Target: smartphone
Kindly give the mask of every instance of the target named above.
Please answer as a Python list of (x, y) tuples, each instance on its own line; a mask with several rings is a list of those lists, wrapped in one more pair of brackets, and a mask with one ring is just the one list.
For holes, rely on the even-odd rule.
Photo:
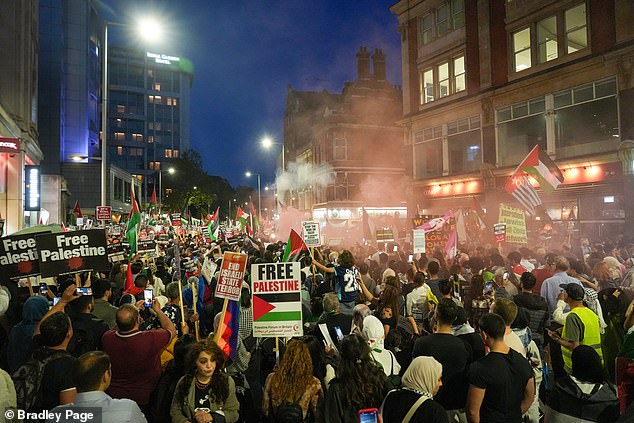
[(59, 297), (54, 297), (53, 300), (53, 306), (54, 306), (59, 302), (61, 298)]
[(413, 254), (410, 254), (408, 257), (408, 263), (412, 263), (413, 261)]
[(508, 280), (509, 276), (509, 272), (507, 271), (506, 270), (503, 274), (503, 278), (504, 280)]
[(77, 295), (92, 295), (92, 289), (89, 287), (78, 287), (76, 291)]
[(40, 283), (39, 285), (40, 291), (40, 295), (46, 296), (48, 291), (48, 287), (46, 283)]
[(492, 282), (490, 281), (485, 283), (485, 294), (490, 294), (492, 291)]
[(153, 294), (153, 290), (151, 289), (144, 289), (144, 307), (148, 308), (152, 306)]
[(398, 247), (396, 244), (393, 248), (393, 252), (397, 252), (398, 251)]
[(337, 335), (337, 338), (340, 340), (338, 341), (343, 341), (344, 337), (344, 336), (339, 326), (335, 326), (334, 328)]
[(368, 409), (363, 409), (358, 412), (359, 419), (359, 423), (378, 423), (378, 418), (379, 412), (377, 408), (370, 408)]

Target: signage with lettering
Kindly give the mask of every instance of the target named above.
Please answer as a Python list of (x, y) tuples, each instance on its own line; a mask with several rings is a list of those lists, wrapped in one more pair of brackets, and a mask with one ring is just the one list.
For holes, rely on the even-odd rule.
[(41, 234), (51, 232), (47, 230), (42, 232), (29, 234), (5, 237), (0, 239), (0, 274), (3, 281), (36, 275), (40, 273), (36, 241), (36, 237)]
[(24, 211), (40, 211), (40, 166), (25, 166), (25, 192)]
[(506, 224), (504, 223), (495, 223), (493, 229), (494, 227), (494, 232), (495, 242), (497, 243), (501, 243), (506, 241)]
[(104, 229), (85, 230), (41, 235), (36, 237), (37, 249), (38, 249), (40, 270), (42, 277), (51, 277), (88, 270), (95, 270), (104, 271), (109, 269), (108, 261), (106, 235)]
[(110, 206), (97, 206), (96, 209), (96, 219), (99, 220), (110, 221), (112, 217), (112, 207)]
[(19, 138), (10, 138), (0, 137), (0, 153), (17, 154), (20, 150)]
[(394, 234), (392, 229), (377, 229), (375, 232), (375, 237), (378, 243), (379, 242), (385, 242), (394, 241)]
[(320, 245), (320, 228), (318, 222), (306, 221), (302, 221), (302, 237), (307, 247), (315, 247)]
[(443, 252), (451, 236), (456, 231), (456, 224), (454, 219), (450, 213), (443, 216), (431, 215), (416, 216), (414, 223), (419, 223), (414, 227), (417, 228), (428, 227), (429, 229), (425, 231), (425, 252), (432, 253), (436, 248), (440, 248)]
[(288, 337), (303, 336), (301, 290), (301, 267), (299, 262), (253, 264), (251, 268), (252, 287), (253, 337), (273, 337), (277, 336)]
[(413, 254), (421, 254), (426, 252), (426, 246), (425, 231), (421, 229), (413, 229)]
[(243, 278), (246, 269), (247, 255), (245, 254), (230, 252), (228, 251), (223, 253), (223, 259), (217, 284), (215, 294), (216, 298), (225, 298), (229, 300), (236, 301), (240, 299)]
[(510, 207), (501, 203), (499, 211), (499, 217), (498, 222), (506, 224), (506, 242), (514, 244), (527, 244), (527, 236), (525, 216), (524, 212), (522, 209)]

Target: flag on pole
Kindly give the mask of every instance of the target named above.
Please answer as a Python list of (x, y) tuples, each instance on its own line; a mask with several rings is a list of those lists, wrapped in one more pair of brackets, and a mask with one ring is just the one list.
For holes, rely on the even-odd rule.
[(530, 182), (528, 176), (524, 175), (513, 175), (507, 183), (504, 189), (513, 196), (526, 210), (531, 215), (535, 214), (535, 208), (543, 203), (542, 202), (538, 194)]
[(80, 205), (78, 200), (77, 200), (72, 211), (73, 215), (77, 218), (83, 218), (83, 216)]
[(309, 250), (304, 241), (298, 233), (292, 229), (291, 230), (285, 249), (282, 260), (283, 262), (294, 261), (298, 261), (304, 253), (309, 251)]
[(126, 237), (129, 243), (130, 249), (130, 257), (136, 252), (137, 248), (137, 230), (139, 225), (141, 221), (141, 216), (138, 204), (136, 200), (134, 191), (134, 187), (132, 185), (131, 192), (131, 198), (132, 204), (126, 227)]
[(540, 149), (537, 144), (520, 164), (516, 170), (515, 175), (519, 169), (530, 175), (538, 181), (541, 189), (547, 192), (551, 192), (557, 188), (564, 180), (563, 174), (553, 160), (549, 157), (547, 153)]
[(223, 319), (219, 324), (214, 339), (219, 348), (223, 351), (226, 357), (233, 361), (235, 357), (238, 345), (238, 337), (240, 308), (238, 302), (236, 301), (227, 300), (228, 302), (226, 310), (223, 315)]
[(457, 251), (457, 232), (455, 229), (451, 234), (446, 244), (445, 249), (446, 256), (450, 259), (452, 259), (456, 257)]
[(258, 229), (260, 225), (259, 216), (257, 213), (253, 203), (251, 203), (251, 211), (252, 217), (253, 229)]
[(156, 205), (157, 203), (157, 201), (156, 190), (154, 186), (152, 193), (150, 201), (151, 204)]
[(133, 263), (128, 263), (127, 268), (126, 274), (125, 289), (124, 291), (129, 291), (134, 285), (134, 281), (132, 277), (132, 268), (131, 264)]
[(207, 229), (210, 239), (212, 242), (217, 240), (219, 235), (219, 229), (220, 227), (218, 219), (219, 211), (219, 206), (216, 211), (209, 221), (207, 225)]
[(238, 206), (236, 217), (236, 223), (238, 223), (239, 224), (241, 229), (244, 230), (248, 225), (248, 220), (250, 215), (248, 213), (244, 212), (240, 206)]

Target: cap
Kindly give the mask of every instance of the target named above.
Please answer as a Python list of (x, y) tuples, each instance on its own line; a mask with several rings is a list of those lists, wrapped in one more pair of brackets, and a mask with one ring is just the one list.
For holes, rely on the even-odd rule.
[(581, 285), (576, 283), (571, 283), (567, 284), (560, 284), (560, 288), (564, 289), (568, 295), (569, 298), (576, 301), (582, 301), (585, 295), (585, 291)]

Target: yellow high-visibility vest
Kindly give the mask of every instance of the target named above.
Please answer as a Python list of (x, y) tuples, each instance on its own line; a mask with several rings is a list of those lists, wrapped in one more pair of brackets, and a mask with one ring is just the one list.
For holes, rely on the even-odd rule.
[[(578, 307), (571, 310), (570, 313), (578, 316), (581, 320), (584, 326), (583, 338), (580, 343), (594, 348), (603, 362), (603, 357), (601, 343), (601, 336), (598, 316), (590, 309), (586, 307)], [(572, 366), (572, 361), (571, 359), (572, 351), (562, 345), (561, 349), (564, 363), (566, 370), (571, 374)], [(562, 339), (567, 339), (567, 328), (565, 323), (562, 334)]]

